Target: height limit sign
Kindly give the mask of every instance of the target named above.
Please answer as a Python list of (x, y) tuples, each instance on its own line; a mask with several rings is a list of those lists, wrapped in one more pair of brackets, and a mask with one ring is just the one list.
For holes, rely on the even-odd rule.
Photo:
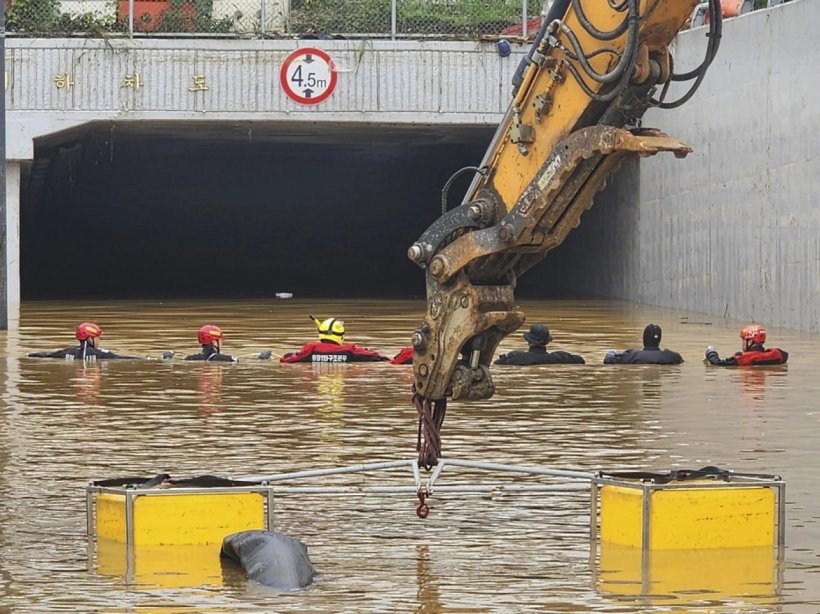
[(313, 48), (300, 48), (290, 53), (285, 59), (280, 70), (280, 84), (288, 97), (298, 103), (305, 105), (315, 105), (327, 99), (334, 91), (337, 81), (337, 74), (334, 63), (330, 56), (321, 49)]

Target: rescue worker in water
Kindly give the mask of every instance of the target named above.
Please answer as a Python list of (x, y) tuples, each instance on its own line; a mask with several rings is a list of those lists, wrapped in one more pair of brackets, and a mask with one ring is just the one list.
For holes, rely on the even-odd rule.
[(103, 332), (100, 326), (92, 322), (83, 322), (76, 327), (75, 336), (79, 342), (79, 346), (61, 349), (51, 352), (41, 352), (29, 353), (28, 357), (43, 358), (55, 358), (85, 360), (124, 359), (137, 359), (142, 357), (118, 355), (108, 350), (98, 347), (98, 339), (102, 336)]
[(557, 364), (561, 363), (570, 364), (585, 364), (583, 357), (560, 350), (548, 352), (546, 347), (553, 339), (549, 328), (542, 324), (533, 324), (528, 331), (522, 334), (529, 347), (526, 351), (519, 350), (500, 355), (494, 364), (499, 365), (520, 365)]
[(357, 362), (376, 362), (389, 360), (389, 358), (381, 355), (377, 351), (344, 342), (345, 328), (344, 321), (336, 318), (328, 318), (322, 321), (309, 314), (309, 317), (316, 326), (318, 331), (319, 343), (313, 342), (305, 344), (300, 350), (287, 353), (279, 359), (281, 363), (311, 362), (318, 363)]
[(238, 359), (231, 355), (223, 354), (220, 351), (221, 340), (224, 338), (224, 334), (220, 327), (212, 324), (206, 324), (201, 327), (198, 332), (198, 340), (202, 347), (202, 351), (196, 354), (186, 356), (184, 360), (189, 361), (232, 362), (238, 362)]
[(619, 353), (613, 350), (608, 351), (604, 359), (603, 364), (644, 364), (679, 365), (685, 361), (680, 354), (672, 350), (659, 348), (662, 335), (662, 328), (656, 324), (650, 324), (645, 327), (643, 334), (643, 350), (630, 349)]
[(709, 364), (717, 366), (744, 366), (767, 365), (778, 365), (785, 364), (788, 359), (788, 351), (777, 348), (766, 349), (763, 344), (766, 340), (766, 331), (760, 324), (746, 325), (740, 332), (741, 344), (741, 351), (722, 360), (713, 346), (706, 347), (705, 359)]

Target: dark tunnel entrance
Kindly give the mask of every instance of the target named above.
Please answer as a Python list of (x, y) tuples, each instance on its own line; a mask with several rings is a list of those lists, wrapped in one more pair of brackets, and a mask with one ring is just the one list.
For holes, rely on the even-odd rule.
[[(21, 210), (21, 286), (23, 299), (100, 298), (272, 297), (276, 292), (291, 292), (298, 297), (423, 297), (423, 272), (406, 258), (406, 249), (441, 213), (441, 188), (452, 173), (465, 166), (479, 164), (495, 127), (461, 126), (334, 125), (287, 123), (264, 124), (152, 123), (95, 124), (35, 141), (35, 159), (22, 177)], [(450, 207), (460, 202), (470, 178), (467, 173), (454, 182), (449, 197)]]

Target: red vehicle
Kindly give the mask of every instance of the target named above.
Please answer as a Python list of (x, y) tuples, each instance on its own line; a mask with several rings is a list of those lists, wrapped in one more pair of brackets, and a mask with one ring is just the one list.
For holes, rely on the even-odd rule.
[[(543, 18), (542, 16), (537, 16), (527, 21), (527, 37), (532, 37), (537, 33), (541, 26)], [(500, 33), (501, 36), (519, 37), (523, 37), (523, 27), (521, 23), (519, 23), (503, 29)]]

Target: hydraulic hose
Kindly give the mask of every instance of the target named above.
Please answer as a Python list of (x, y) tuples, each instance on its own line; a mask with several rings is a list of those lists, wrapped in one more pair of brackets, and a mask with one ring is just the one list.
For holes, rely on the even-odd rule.
[(523, 81), (524, 74), (531, 63), (533, 55), (540, 45), (545, 35), (550, 23), (564, 16), (569, 6), (570, 0), (555, 0), (543, 20), (540, 28), (527, 54), (521, 60), (514, 74), (512, 81), (513, 89), (512, 96), (515, 96)]
[(695, 69), (681, 75), (672, 75), (669, 80), (680, 81), (687, 81), (695, 77), (695, 81), (687, 92), (677, 100), (667, 103), (662, 101), (666, 93), (665, 87), (660, 101), (652, 101), (658, 108), (665, 109), (677, 108), (687, 102), (697, 90), (706, 74), (706, 70), (713, 60), (718, 50), (722, 33), (722, 10), (719, 0), (709, 0), (709, 4), (711, 16), (709, 32), (707, 36), (709, 40), (705, 57), (702, 63)]
[(610, 83), (617, 79), (617, 85), (607, 92), (602, 94), (593, 91), (586, 83), (575, 66), (569, 62), (565, 63), (567, 68), (587, 95), (594, 100), (604, 102), (610, 101), (620, 94), (627, 85), (631, 75), (635, 56), (638, 46), (640, 20), (638, 0), (627, 0), (629, 4), (627, 45), (622, 54), (618, 64), (614, 69), (602, 76), (590, 66), (583, 51), (571, 30), (563, 24), (558, 25), (568, 36), (573, 47), (582, 65), (591, 78), (602, 83)]
[(582, 48), (574, 32), (563, 22), (556, 22), (559, 29), (567, 36), (573, 49), (575, 55), (589, 77), (597, 82), (605, 84), (611, 83), (620, 79), (624, 70), (631, 69), (637, 44), (639, 24), (638, 5), (638, 0), (629, 0), (630, 8), (627, 20), (629, 33), (627, 47), (622, 54), (617, 65), (610, 71), (603, 74), (599, 73), (589, 64), (587, 55)]
[(454, 180), (465, 172), (470, 171), (476, 172), (483, 175), (486, 175), (488, 168), (485, 166), (482, 167), (468, 166), (460, 169), (450, 176), (442, 188), (441, 196), (442, 214), (447, 213), (447, 203), (449, 190)]
[[(626, 19), (621, 22), (615, 29), (608, 31), (603, 31), (599, 30), (589, 21), (584, 12), (580, 0), (572, 0), (572, 5), (579, 21), (586, 31), (594, 37), (600, 40), (613, 40), (622, 34), (627, 30), (628, 24)], [(627, 0), (618, 5), (622, 8), (617, 8), (613, 7), (617, 12), (622, 12)]]

